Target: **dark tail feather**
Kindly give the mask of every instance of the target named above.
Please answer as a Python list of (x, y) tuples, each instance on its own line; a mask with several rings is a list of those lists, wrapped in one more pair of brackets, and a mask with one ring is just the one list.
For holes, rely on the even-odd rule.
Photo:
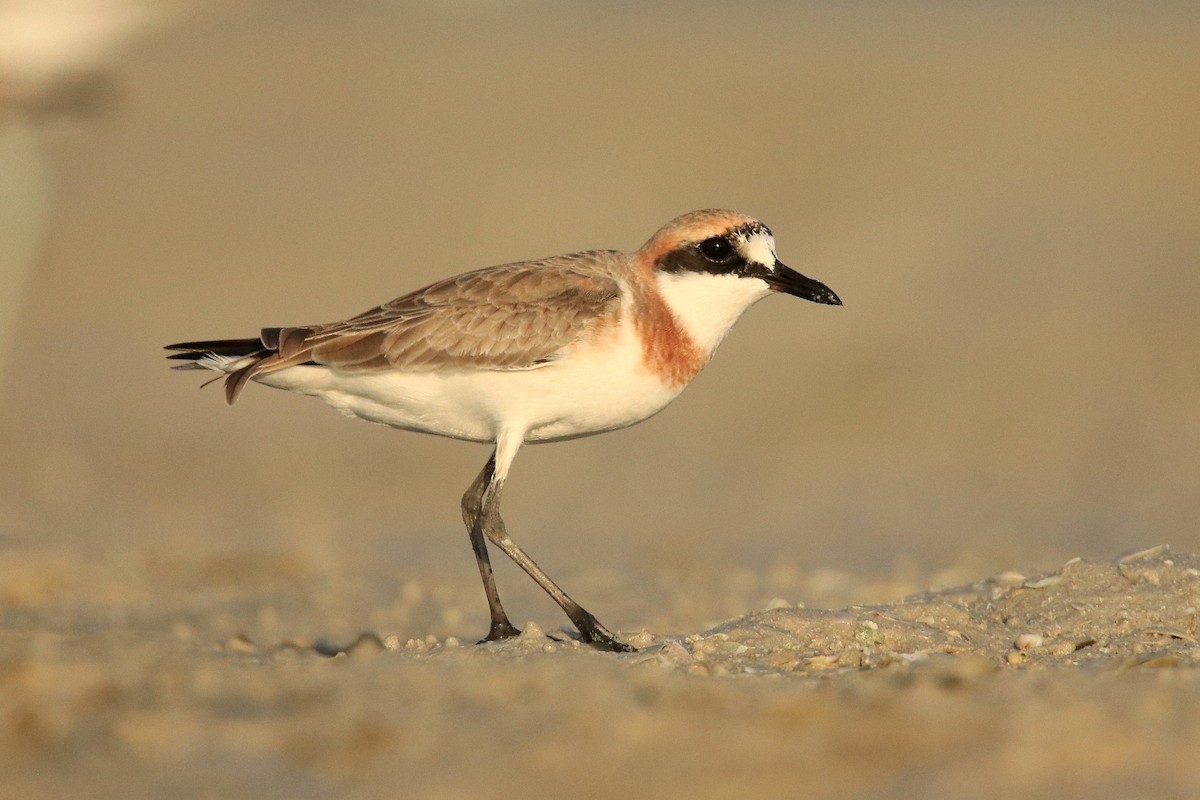
[(264, 350), (264, 341), (260, 338), (249, 338), (188, 342), (165, 345), (164, 350), (183, 351), (167, 357), (171, 359), (197, 360), (208, 355), (229, 356), (248, 356)]
[[(260, 362), (274, 353), (273, 349), (264, 345), (263, 338), (186, 342), (167, 345), (164, 349), (178, 351), (166, 357), (169, 359), (195, 362), (210, 356), (217, 356), (235, 358), (254, 357), (253, 362), (225, 375), (225, 394), (227, 403), (232, 405)], [(202, 365), (187, 364), (176, 367), (178, 369), (198, 367)]]

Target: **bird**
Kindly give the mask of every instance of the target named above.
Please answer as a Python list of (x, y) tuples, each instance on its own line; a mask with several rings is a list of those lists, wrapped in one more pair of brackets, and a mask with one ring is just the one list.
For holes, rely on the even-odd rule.
[(522, 445), (564, 441), (632, 426), (662, 410), (698, 375), (744, 310), (771, 294), (786, 294), (821, 304), (843, 305), (829, 287), (788, 267), (777, 258), (773, 231), (758, 219), (732, 210), (704, 209), (683, 214), (663, 225), (636, 251), (592, 250), (489, 267), (446, 278), (340, 322), (262, 329), (257, 337), (167, 344), (178, 369), (208, 369), (222, 374), (227, 404), (232, 405), (249, 381), (319, 398), (343, 414), (396, 428), (492, 445), (492, 453), (461, 499), (461, 510), (488, 603), (491, 624), (482, 644), (520, 635), (505, 611), (495, 585), (488, 544), (499, 549), (525, 571), (565, 612), (584, 643), (615, 653), (634, 650), (561, 589), (510, 536), (500, 515), (500, 498), (513, 460)]

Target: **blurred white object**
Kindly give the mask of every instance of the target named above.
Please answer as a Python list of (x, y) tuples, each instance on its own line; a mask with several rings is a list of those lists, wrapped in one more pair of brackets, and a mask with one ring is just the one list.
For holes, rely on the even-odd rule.
[(50, 198), (35, 122), (46, 117), (86, 116), (106, 108), (114, 97), (114, 83), (108, 69), (122, 46), (138, 35), (181, 19), (194, 5), (188, 0), (0, 0), (0, 225), (0, 390), (23, 302), (42, 237)]
[(105, 68), (118, 49), (138, 34), (178, 18), (190, 4), (168, 0), (0, 0), (0, 108), (15, 108), (30, 113), (76, 113), (93, 111), (102, 106), (111, 95), (111, 81)]

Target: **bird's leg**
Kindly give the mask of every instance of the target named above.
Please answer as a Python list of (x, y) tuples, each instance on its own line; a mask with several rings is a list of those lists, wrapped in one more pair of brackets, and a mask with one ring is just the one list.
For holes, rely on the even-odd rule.
[[(499, 512), (499, 501), (503, 482), (493, 479), (481, 492), (481, 507), (482, 531), (489, 541), (500, 548), (538, 584), (564, 611), (579, 631), (583, 641), (605, 650), (616, 652), (633, 652), (634, 648), (618, 639), (590, 613), (568, 596), (509, 536)], [(482, 572), (485, 562), (480, 562)], [(498, 607), (498, 599), (492, 608)], [(493, 627), (496, 616), (493, 612)], [(485, 589), (488, 582), (485, 577)]]
[(489, 633), (483, 641), (494, 641), (519, 635), (520, 631), (511, 624), (500, 601), (483, 532), (483, 500), (486, 489), (492, 483), (495, 467), (494, 453), (462, 498), (462, 511), (487, 598), (491, 617)]

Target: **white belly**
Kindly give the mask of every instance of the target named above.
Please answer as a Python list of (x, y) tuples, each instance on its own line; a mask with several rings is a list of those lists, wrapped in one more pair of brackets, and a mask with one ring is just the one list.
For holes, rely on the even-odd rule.
[(321, 366), (299, 366), (262, 376), (262, 384), (319, 397), (347, 415), (403, 429), (480, 442), (494, 442), (501, 431), (523, 432), (525, 442), (546, 442), (583, 436), (629, 426), (658, 412), (677, 396), (683, 386), (668, 386), (643, 364), (641, 348), (629, 325), (620, 324), (597, 342), (581, 345), (559, 360), (534, 369), (510, 371), (399, 372), (336, 372)]

